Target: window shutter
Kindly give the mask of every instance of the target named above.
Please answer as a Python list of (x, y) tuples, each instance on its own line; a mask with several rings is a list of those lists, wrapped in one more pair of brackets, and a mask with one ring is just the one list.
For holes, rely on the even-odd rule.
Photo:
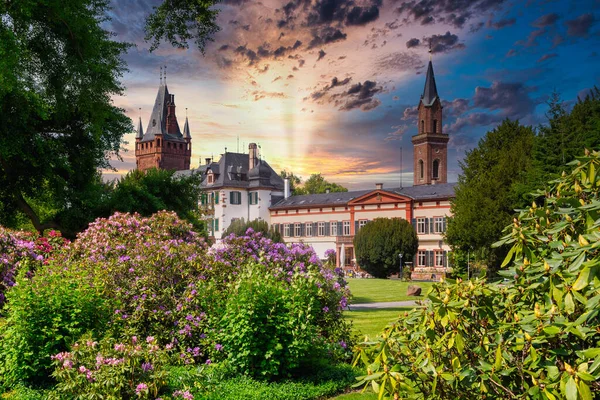
[(305, 224), (301, 224), (300, 227), (301, 228), (300, 231), (300, 236), (303, 237), (305, 236)]
[(258, 197), (259, 193), (257, 192), (255, 192), (255, 204), (258, 204), (259, 200), (259, 195)]
[(315, 222), (313, 224), (312, 232), (313, 236), (318, 236), (318, 224), (319, 223)]
[(326, 236), (330, 236), (330, 224), (329, 222), (325, 222), (325, 230), (324, 235)]
[(219, 230), (219, 219), (217, 218), (215, 219), (214, 220), (214, 230), (217, 231)]
[(215, 192), (215, 204), (219, 204), (219, 192)]
[(354, 228), (355, 235), (358, 233), (359, 229), (359, 221), (355, 221), (355, 230)]
[(434, 252), (432, 251), (427, 251), (427, 266), (432, 267), (434, 266)]
[(230, 204), (234, 204), (234, 192), (230, 192), (229, 194), (230, 196), (229, 195), (230, 199), (229, 200)]
[(416, 218), (412, 218), (412, 225), (415, 231), (417, 231), (417, 223)]
[(338, 236), (342, 236), (343, 234), (343, 225), (342, 221), (339, 221), (338, 224), (338, 229), (337, 234)]
[(442, 262), (444, 267), (447, 267), (447, 253), (445, 250), (443, 253), (443, 262)]
[(434, 218), (430, 218), (429, 220), (430, 226), (430, 231), (428, 232), (433, 233), (435, 232), (434, 227)]

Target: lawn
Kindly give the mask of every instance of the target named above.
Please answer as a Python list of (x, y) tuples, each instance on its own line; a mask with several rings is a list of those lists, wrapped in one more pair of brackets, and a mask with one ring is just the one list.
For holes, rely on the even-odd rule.
[(409, 285), (416, 285), (422, 287), (422, 295), (425, 295), (427, 291), (431, 286), (433, 282), (407, 282), (398, 280), (384, 279), (366, 279), (350, 278), (348, 281), (352, 296), (351, 304), (399, 301), (423, 299), (423, 296), (419, 297), (407, 296), (406, 293)]
[(362, 338), (366, 335), (372, 338), (381, 333), (382, 330), (390, 323), (396, 320), (399, 315), (410, 309), (411, 308), (400, 308), (372, 309), (366, 310), (344, 311), (344, 317), (353, 322), (353, 332), (360, 334)]

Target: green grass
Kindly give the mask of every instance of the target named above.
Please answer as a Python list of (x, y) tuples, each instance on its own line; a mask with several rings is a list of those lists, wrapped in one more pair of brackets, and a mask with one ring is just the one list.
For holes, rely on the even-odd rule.
[(349, 393), (338, 396), (333, 398), (332, 400), (377, 400), (378, 397), (377, 394), (370, 392), (361, 393), (359, 392), (352, 392), (354, 393)]
[(351, 302), (353, 304), (382, 302), (401, 301), (422, 299), (423, 296), (417, 297), (411, 296), (407, 296), (406, 292), (409, 285), (414, 285), (422, 287), (422, 295), (424, 295), (431, 286), (432, 282), (406, 282), (398, 280), (382, 279), (362, 279), (352, 278), (348, 280), (349, 287), (353, 296)]
[(399, 315), (410, 309), (411, 308), (398, 308), (374, 309), (365, 310), (344, 311), (344, 317), (353, 322), (353, 332), (362, 336), (366, 335), (373, 339), (376, 336), (390, 323), (396, 321)]

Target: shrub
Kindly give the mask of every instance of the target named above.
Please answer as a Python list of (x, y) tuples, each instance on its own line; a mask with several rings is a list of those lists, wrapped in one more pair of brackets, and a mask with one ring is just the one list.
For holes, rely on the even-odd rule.
[(598, 304), (600, 300), (600, 230), (600, 181), (596, 176), (600, 163), (600, 152), (595, 152), (572, 163), (573, 172), (552, 183), (542, 207), (535, 206), (521, 212), (498, 245), (513, 244), (503, 265), (513, 264), (501, 274), (511, 281), (491, 285), (481, 280), (466, 282), (445, 282), (433, 286), (424, 308), (411, 311), (384, 332), (378, 342), (362, 344), (357, 350), (355, 361), (365, 364), (368, 374), (361, 379), (360, 385), (370, 384), (382, 396), (413, 398), (471, 398), (590, 399), (600, 391), (600, 329)]
[(354, 246), (356, 253), (356, 259), (359, 266), (373, 276), (379, 278), (386, 278), (392, 274), (399, 271), (400, 265), (399, 253), (403, 255), (403, 262), (407, 262), (411, 261), (418, 248), (418, 239), (415, 230), (408, 221), (401, 219), (377, 218), (371, 221), (358, 231), (354, 239)]
[(0, 338), (0, 386), (13, 387), (18, 383), (42, 385), (50, 383), (51, 361), (50, 357), (59, 352), (67, 350), (67, 346), (88, 331), (94, 331), (99, 337), (106, 328), (111, 310), (110, 304), (101, 296), (99, 288), (81, 283), (80, 275), (65, 270), (55, 274), (51, 264), (39, 269), (34, 278), (28, 278), (24, 270), (17, 277), (16, 285), (8, 292), (5, 325)]
[(85, 335), (76, 343), (72, 347), (71, 351), (58, 353), (52, 357), (55, 370), (53, 375), (58, 381), (54, 393), (55, 398), (60, 399), (65, 397), (90, 400), (99, 398), (110, 399), (155, 399), (167, 389), (167, 371), (165, 367), (169, 361), (169, 348), (162, 348), (157, 345), (156, 339), (152, 337), (142, 338), (133, 337), (121, 344), (112, 339), (105, 339), (100, 342), (96, 342), (91, 335)]
[(269, 224), (264, 220), (257, 219), (250, 221), (246, 221), (242, 218), (231, 222), (231, 223), (222, 236), (227, 236), (233, 234), (237, 236), (244, 236), (248, 230), (248, 229), (252, 229), (253, 232), (260, 232), (263, 236), (268, 238), (276, 242), (283, 243), (283, 239), (279, 231), (274, 230), (273, 228), (269, 228)]

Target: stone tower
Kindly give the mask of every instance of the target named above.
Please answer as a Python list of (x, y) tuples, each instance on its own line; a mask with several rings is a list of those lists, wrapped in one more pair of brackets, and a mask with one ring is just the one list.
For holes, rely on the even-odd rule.
[(142, 122), (140, 116), (136, 137), (135, 152), (137, 169), (144, 170), (154, 167), (159, 169), (186, 170), (190, 168), (191, 150), (191, 137), (187, 115), (185, 122), (183, 134), (180, 130), (176, 116), (174, 94), (169, 93), (166, 83), (166, 76), (164, 81), (161, 76), (160, 85), (148, 126), (145, 133), (142, 128)]
[(414, 148), (414, 180), (413, 185), (417, 185), (441, 183), (447, 183), (447, 146), (449, 139), (448, 135), (442, 132), (442, 105), (437, 91), (432, 63), (430, 59), (428, 67), (423, 95), (422, 94), (418, 108), (418, 134), (412, 137), (412, 141)]

